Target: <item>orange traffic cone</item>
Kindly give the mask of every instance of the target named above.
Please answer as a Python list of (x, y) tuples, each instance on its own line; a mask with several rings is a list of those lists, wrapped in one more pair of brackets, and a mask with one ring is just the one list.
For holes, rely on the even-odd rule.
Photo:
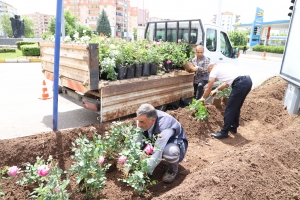
[(50, 99), (51, 97), (50, 98), (47, 90), (47, 88), (45, 80), (43, 80), (43, 85), (42, 90), (43, 94), (42, 92), (42, 97), (38, 98), (42, 100)]

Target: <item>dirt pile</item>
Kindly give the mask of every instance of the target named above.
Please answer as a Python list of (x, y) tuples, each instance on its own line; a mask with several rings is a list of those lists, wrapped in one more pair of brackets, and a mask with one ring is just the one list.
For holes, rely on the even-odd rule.
[[(193, 120), (193, 111), (189, 111), (184, 108), (167, 112), (176, 118), (185, 128), (189, 142), (189, 146), (187, 154), (180, 166), (176, 180), (171, 184), (165, 184), (161, 182), (161, 178), (167, 168), (166, 162), (162, 162), (154, 171), (153, 179), (158, 180), (157, 184), (149, 188), (150, 193), (144, 195), (139, 199), (300, 199), (300, 148), (299, 115), (289, 115), (282, 105), (285, 90), (287, 83), (279, 77), (273, 77), (266, 81), (261, 86), (250, 92), (242, 108), (240, 124), (237, 134), (230, 134), (228, 138), (221, 140), (211, 138), (210, 133), (219, 131), (223, 124), (223, 117), (224, 107), (218, 109), (210, 105), (206, 106), (211, 116), (207, 121), (199, 121)], [(35, 156), (47, 157), (52, 154), (59, 162), (59, 168), (68, 169), (72, 163), (70, 159), (71, 151), (71, 144), (78, 136), (85, 135), (92, 137), (88, 127), (82, 128), (46, 133), (28, 137), (5, 140), (0, 141), (0, 154), (3, 155), (0, 161), (0, 166), (11, 165), (23, 166), (25, 162), (35, 163)], [(108, 174), (107, 186), (101, 193), (101, 199), (131, 199), (132, 189), (115, 179), (123, 175), (117, 170)], [(5, 199), (27, 199), (28, 189), (15, 184), (16, 179), (10, 180), (0, 180), (2, 185), (2, 191), (6, 193)], [(110, 123), (95, 125), (99, 134), (109, 129)], [(83, 199), (83, 194), (78, 193), (72, 195), (71, 199)], [(76, 189), (75, 183), (71, 181), (70, 191)], [(133, 118), (125, 121), (135, 123)]]

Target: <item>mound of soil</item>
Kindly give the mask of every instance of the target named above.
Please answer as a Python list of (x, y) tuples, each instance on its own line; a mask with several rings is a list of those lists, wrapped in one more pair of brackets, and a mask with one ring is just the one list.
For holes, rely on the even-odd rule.
[[(194, 112), (181, 108), (167, 112), (176, 118), (185, 128), (189, 142), (188, 152), (184, 160), (180, 165), (179, 172), (174, 182), (170, 184), (164, 184), (161, 179), (167, 167), (165, 161), (161, 162), (155, 170), (152, 178), (159, 182), (155, 185), (148, 188), (150, 192), (134, 199), (300, 199), (300, 133), (299, 129), (300, 121), (299, 115), (289, 115), (282, 105), (284, 94), (287, 84), (281, 77), (273, 77), (264, 82), (261, 86), (251, 91), (245, 101), (241, 111), (240, 127), (237, 134), (231, 134), (228, 138), (221, 140), (211, 138), (210, 133), (219, 131), (223, 124), (224, 106), (217, 108), (211, 105), (206, 105), (210, 116), (207, 121), (193, 120)], [(44, 133), (27, 137), (4, 140), (0, 140), (0, 167), (16, 165), (21, 167), (27, 162), (34, 163), (37, 155), (46, 158), (51, 154), (59, 163), (59, 167), (65, 170), (70, 168), (72, 161), (69, 157), (72, 153), (71, 144), (78, 136), (87, 135), (90, 139), (93, 135), (89, 132), (90, 126), (75, 129)], [(101, 199), (132, 199), (132, 189), (125, 184), (115, 180), (123, 175), (118, 169), (107, 174), (107, 185), (101, 192)], [(2, 191), (6, 193), (3, 199), (27, 199), (30, 192), (27, 188), (14, 184), (20, 177), (16, 177), (10, 180), (6, 179), (0, 180)], [(110, 123), (95, 124), (98, 133), (103, 133), (110, 128)], [(84, 193), (73, 193), (70, 199), (84, 199)], [(76, 191), (75, 181), (71, 179), (69, 191)], [(135, 123), (134, 117), (124, 121)]]

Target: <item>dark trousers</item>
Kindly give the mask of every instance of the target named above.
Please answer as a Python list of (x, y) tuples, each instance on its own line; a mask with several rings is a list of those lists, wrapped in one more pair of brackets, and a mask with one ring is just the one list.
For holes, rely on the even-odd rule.
[(204, 87), (208, 82), (208, 80), (202, 80), (197, 84), (193, 84), (194, 86), (194, 98), (198, 100), (199, 99), (202, 97), (204, 91)]
[(232, 84), (232, 88), (225, 111), (224, 116), (224, 125), (221, 131), (222, 134), (228, 134), (230, 127), (235, 127), (237, 128), (239, 126), (240, 110), (243, 104), (246, 97), (251, 90), (252, 86), (252, 81), (250, 77), (248, 76), (239, 76), (234, 80)]

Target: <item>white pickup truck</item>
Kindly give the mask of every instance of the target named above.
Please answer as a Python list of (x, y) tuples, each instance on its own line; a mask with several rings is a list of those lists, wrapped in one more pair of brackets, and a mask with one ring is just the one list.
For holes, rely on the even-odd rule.
[(234, 49), (232, 46), (226, 30), (219, 26), (210, 24), (202, 24), (201, 19), (196, 19), (194, 20), (186, 20), (164, 21), (148, 22), (146, 27), (145, 32), (144, 38), (151, 41), (160, 41), (158, 40), (173, 42), (178, 42), (179, 39), (184, 41), (190, 44), (194, 47), (198, 45), (204, 45), (204, 55), (209, 58), (210, 58), (211, 62), (222, 63), (232, 63), (237, 64), (238, 60), (238, 49)]

